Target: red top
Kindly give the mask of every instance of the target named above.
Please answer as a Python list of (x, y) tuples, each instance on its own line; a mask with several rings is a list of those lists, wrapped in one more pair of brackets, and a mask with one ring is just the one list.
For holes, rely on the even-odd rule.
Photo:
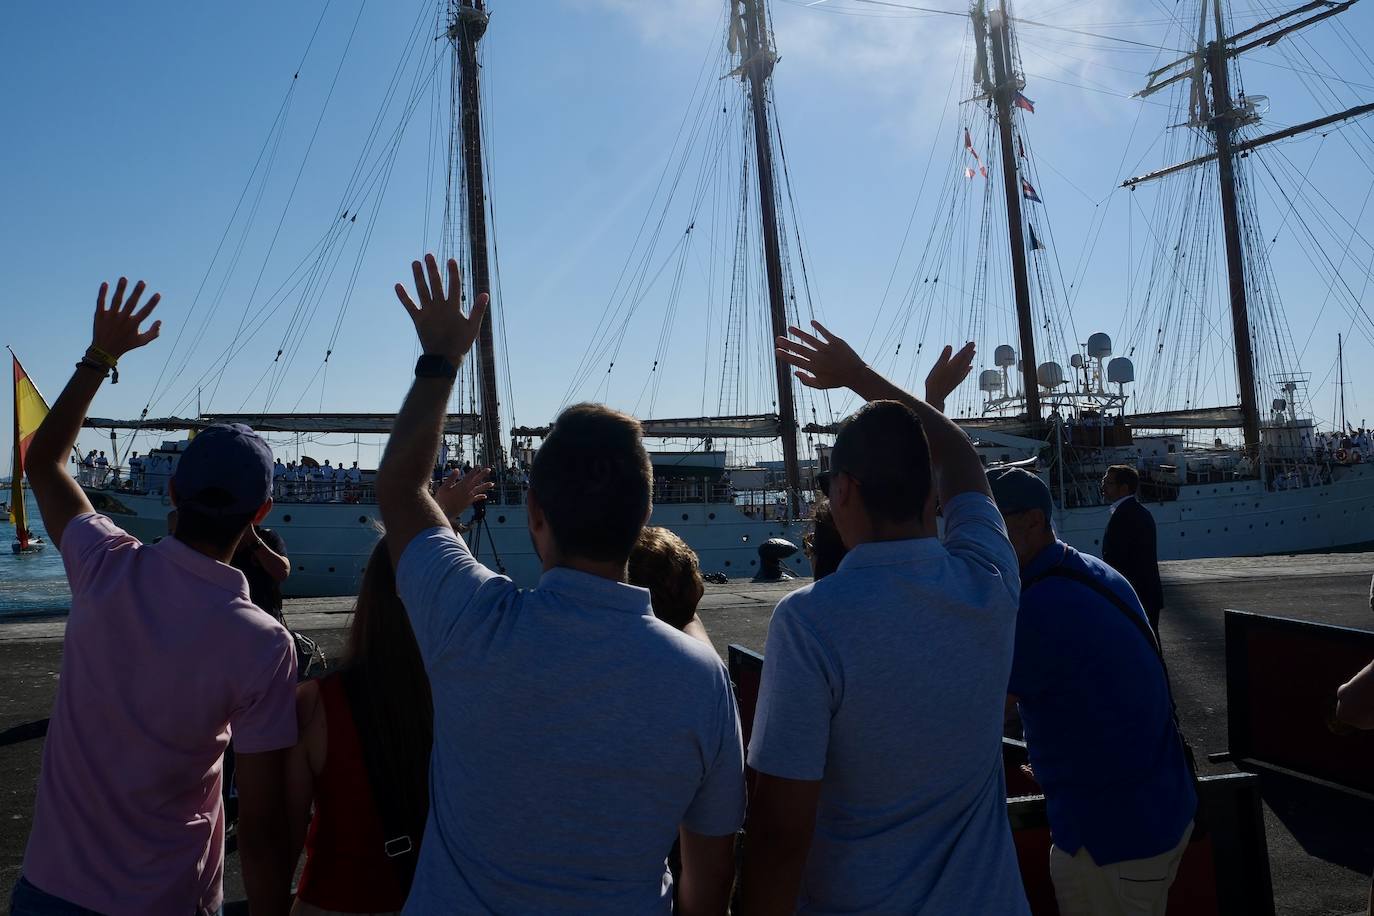
[(400, 890), (393, 865), (383, 853), (383, 827), (375, 807), (358, 735), (340, 676), (335, 673), (319, 681), (320, 696), (326, 718), (327, 750), (324, 765), (314, 784), (314, 814), (306, 840), (307, 859), (296, 895), (303, 901), (326, 910), (361, 913), (401, 911), (406, 897)]

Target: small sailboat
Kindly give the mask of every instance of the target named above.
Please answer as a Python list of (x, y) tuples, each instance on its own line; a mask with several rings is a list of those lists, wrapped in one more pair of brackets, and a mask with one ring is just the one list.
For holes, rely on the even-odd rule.
[(12, 350), (13, 370), (14, 439), (11, 476), (11, 490), (8, 511), (10, 521), (15, 527), (16, 540), (10, 545), (14, 554), (37, 553), (46, 547), (46, 542), (33, 534), (28, 524), (27, 511), (24, 499), (24, 467), (28, 446), (39, 425), (48, 412), (48, 405), (36, 388)]

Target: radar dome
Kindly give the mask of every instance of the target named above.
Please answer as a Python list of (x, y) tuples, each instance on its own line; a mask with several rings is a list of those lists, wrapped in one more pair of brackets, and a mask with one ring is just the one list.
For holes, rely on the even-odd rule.
[(1087, 342), (1087, 351), (1089, 356), (1095, 358), (1101, 358), (1112, 355), (1112, 345), (1110, 337), (1104, 333), (1099, 332), (1091, 335)]
[(979, 387), (981, 391), (988, 393), (992, 393), (1000, 391), (1002, 387), (1002, 377), (1000, 372), (995, 369), (988, 369), (982, 371), (979, 376)]
[(1275, 412), (1284, 412), (1287, 408), (1287, 401), (1283, 398), (1275, 398), (1272, 405)]
[(1133, 362), (1127, 357), (1119, 357), (1113, 359), (1107, 364), (1107, 375), (1108, 381), (1114, 383), (1130, 383), (1135, 381)]
[(1010, 367), (1016, 364), (1016, 357), (1015, 350), (1009, 345), (1004, 344), (996, 347), (994, 354), (994, 364), (999, 367)]
[(1053, 388), (1064, 384), (1065, 380), (1062, 366), (1056, 362), (1041, 363), (1037, 371), (1037, 378), (1040, 385), (1047, 388)]
[(1076, 353), (1071, 355), (1070, 360), (1070, 366), (1075, 369), (1079, 369), (1083, 367), (1084, 363), (1083, 357), (1079, 354)]

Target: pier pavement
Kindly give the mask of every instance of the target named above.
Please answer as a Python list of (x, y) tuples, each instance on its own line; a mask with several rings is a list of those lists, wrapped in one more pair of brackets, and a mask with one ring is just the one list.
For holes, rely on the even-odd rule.
[[(1196, 748), (1203, 775), (1233, 771), (1229, 765), (1207, 763), (1205, 755), (1227, 749), (1223, 610), (1233, 608), (1374, 630), (1368, 599), (1374, 553), (1180, 561), (1161, 564), (1167, 602), (1160, 629), (1185, 730)], [(1287, 916), (1344, 916), (1364, 913), (1374, 855), (1374, 805), (1328, 790), (1267, 774), (1264, 778), (1265, 819), (1277, 913)], [(42, 742), (38, 723), (48, 715), (58, 675), (64, 622), (58, 617), (0, 624), (0, 896), (1, 913), (19, 872), (30, 822)], [(769, 617), (777, 600), (809, 579), (782, 583), (709, 585), (700, 612), (722, 657), (728, 644), (737, 643), (763, 651)], [(301, 599), (286, 603), (290, 624), (317, 639), (332, 659), (342, 650), (351, 599)], [(227, 861), (226, 901), (243, 900), (236, 856)]]

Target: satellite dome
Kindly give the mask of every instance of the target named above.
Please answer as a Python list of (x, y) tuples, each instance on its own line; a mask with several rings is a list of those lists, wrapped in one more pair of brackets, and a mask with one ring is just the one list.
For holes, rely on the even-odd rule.
[(1010, 367), (1016, 364), (1016, 357), (1015, 350), (1009, 345), (1004, 344), (996, 347), (994, 354), (994, 364), (999, 367)]
[(1076, 353), (1071, 355), (1070, 360), (1070, 366), (1075, 369), (1079, 369), (1083, 367), (1084, 363), (1083, 357), (1079, 354)]
[(1037, 371), (1037, 378), (1040, 385), (1047, 388), (1054, 388), (1064, 384), (1065, 380), (1062, 365), (1052, 361), (1040, 364)]
[(1095, 358), (1101, 358), (1112, 355), (1112, 345), (1110, 337), (1104, 333), (1099, 332), (1091, 335), (1087, 342), (1087, 351), (1089, 356)]
[(989, 393), (999, 392), (1002, 388), (1002, 377), (1000, 372), (995, 369), (988, 369), (982, 371), (979, 376), (979, 389), (984, 392)]
[(1108, 381), (1114, 383), (1130, 383), (1135, 381), (1134, 369), (1132, 361), (1124, 356), (1112, 359), (1108, 364), (1107, 369)]

